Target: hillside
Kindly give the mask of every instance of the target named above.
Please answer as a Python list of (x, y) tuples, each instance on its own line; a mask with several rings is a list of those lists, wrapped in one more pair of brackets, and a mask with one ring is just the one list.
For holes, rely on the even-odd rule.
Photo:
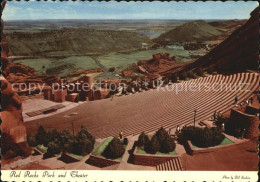
[(206, 70), (210, 67), (216, 71), (220, 73), (227, 73), (242, 72), (248, 69), (257, 71), (258, 67), (259, 53), (258, 51), (259, 47), (258, 41), (259, 43), (259, 8), (256, 8), (251, 14), (251, 18), (242, 26), (232, 33), (231, 35), (215, 48), (207, 54), (194, 62), (184, 67), (183, 70), (190, 70), (198, 68), (203, 68)]
[(103, 30), (85, 29), (63, 29), (59, 30), (55, 30), (39, 32), (28, 31), (8, 33), (6, 34), (9, 45), (9, 56), (66, 56), (74, 54), (79, 55), (83, 55), (89, 53), (104, 53), (112, 51), (118, 51), (134, 49), (140, 49), (143, 42), (150, 43), (149, 39), (145, 36), (137, 33), (120, 31)]
[(200, 41), (211, 40), (217, 36), (221, 35), (221, 32), (219, 31), (214, 27), (210, 25), (206, 22), (202, 20), (198, 20), (200, 21), (195, 21), (186, 23), (177, 27), (176, 28), (165, 33), (160, 36), (156, 39), (154, 41), (163, 45), (169, 42), (183, 42)]

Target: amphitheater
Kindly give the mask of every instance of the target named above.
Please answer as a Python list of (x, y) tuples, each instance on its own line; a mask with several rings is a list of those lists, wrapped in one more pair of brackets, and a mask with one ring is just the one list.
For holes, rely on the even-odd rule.
[(162, 126), (167, 129), (175, 128), (178, 125), (191, 125), (194, 121), (194, 110), (196, 110), (196, 123), (210, 118), (215, 110), (223, 113), (235, 107), (234, 101), (234, 97), (238, 95), (238, 104), (252, 96), (254, 92), (258, 90), (259, 86), (259, 75), (256, 73), (238, 73), (230, 75), (213, 75), (182, 82), (159, 88), (114, 98), (113, 100), (109, 99), (105, 99), (96, 101), (90, 101), (68, 111), (44, 118), (25, 123), (28, 131), (33, 133), (36, 132), (37, 124), (41, 124), (47, 129), (55, 128), (59, 130), (67, 129), (72, 130), (71, 123), (73, 120), (75, 131), (79, 130), (80, 126), (84, 126), (97, 138), (105, 138), (111, 136), (118, 136), (119, 131), (123, 131), (124, 136), (138, 135), (143, 131), (147, 133), (153, 132)]

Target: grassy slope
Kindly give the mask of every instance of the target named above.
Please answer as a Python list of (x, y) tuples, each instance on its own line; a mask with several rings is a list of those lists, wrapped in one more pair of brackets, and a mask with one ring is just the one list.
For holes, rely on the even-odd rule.
[(208, 24), (207, 22), (200, 20), (201, 21), (197, 21), (186, 23), (177, 27), (174, 29), (169, 31), (164, 34), (163, 34), (156, 39), (154, 40), (157, 42), (159, 42), (167, 40), (178, 42), (182, 42), (199, 41), (207, 40), (215, 36), (219, 36), (221, 33), (214, 27)]

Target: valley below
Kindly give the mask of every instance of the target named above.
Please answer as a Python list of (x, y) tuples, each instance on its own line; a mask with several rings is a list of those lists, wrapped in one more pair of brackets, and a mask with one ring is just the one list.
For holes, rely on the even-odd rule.
[[(122, 71), (141, 60), (147, 60), (152, 58), (152, 55), (159, 53), (168, 53), (176, 58), (176, 63), (183, 63), (194, 60), (204, 55), (227, 37), (230, 33), (244, 22), (243, 20), (237, 21), (218, 21), (218, 24), (214, 21), (209, 22), (218, 32), (219, 37), (214, 37), (214, 39), (206, 40), (204, 35), (202, 41), (199, 40), (186, 42), (172, 41), (165, 44), (158, 44), (157, 40), (159, 36), (170, 30), (188, 22), (192, 25), (192, 21), (185, 20), (131, 20), (96, 21), (84, 20), (75, 21), (63, 20), (44, 20), (40, 21), (7, 21), (5, 27), (4, 33), (5, 33), (8, 41), (9, 51), (9, 59), (13, 62), (28, 66), (34, 69), (36, 74), (45, 74), (60, 77), (64, 77), (79, 70), (97, 69), (100, 68), (105, 72), (101, 74), (95, 79), (117, 79), (122, 76)], [(203, 21), (202, 24), (212, 26)], [(108, 72), (111, 67), (114, 72)]]

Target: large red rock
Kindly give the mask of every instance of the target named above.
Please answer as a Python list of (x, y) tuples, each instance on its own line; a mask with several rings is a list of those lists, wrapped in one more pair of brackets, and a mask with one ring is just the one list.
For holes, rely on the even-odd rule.
[[(23, 122), (22, 109), (22, 104), (21, 100), (18, 95), (14, 91), (11, 84), (1, 75), (1, 104), (2, 110), (0, 114), (1, 120), (2, 121), (1, 126), (2, 137), (1, 138), (1, 152), (4, 158), (8, 157), (10, 158), (14, 157), (18, 155), (26, 156), (30, 155), (31, 151), (27, 143), (27, 136), (26, 129)], [(1, 53), (1, 61), (4, 65), (5, 69), (8, 65), (8, 58), (7, 60), (8, 52), (8, 48), (7, 43), (5, 37), (3, 33), (3, 24), (2, 22), (1, 31), (1, 39), (2, 37), (1, 44), (2, 48)], [(2, 2), (2, 12), (6, 2)]]

